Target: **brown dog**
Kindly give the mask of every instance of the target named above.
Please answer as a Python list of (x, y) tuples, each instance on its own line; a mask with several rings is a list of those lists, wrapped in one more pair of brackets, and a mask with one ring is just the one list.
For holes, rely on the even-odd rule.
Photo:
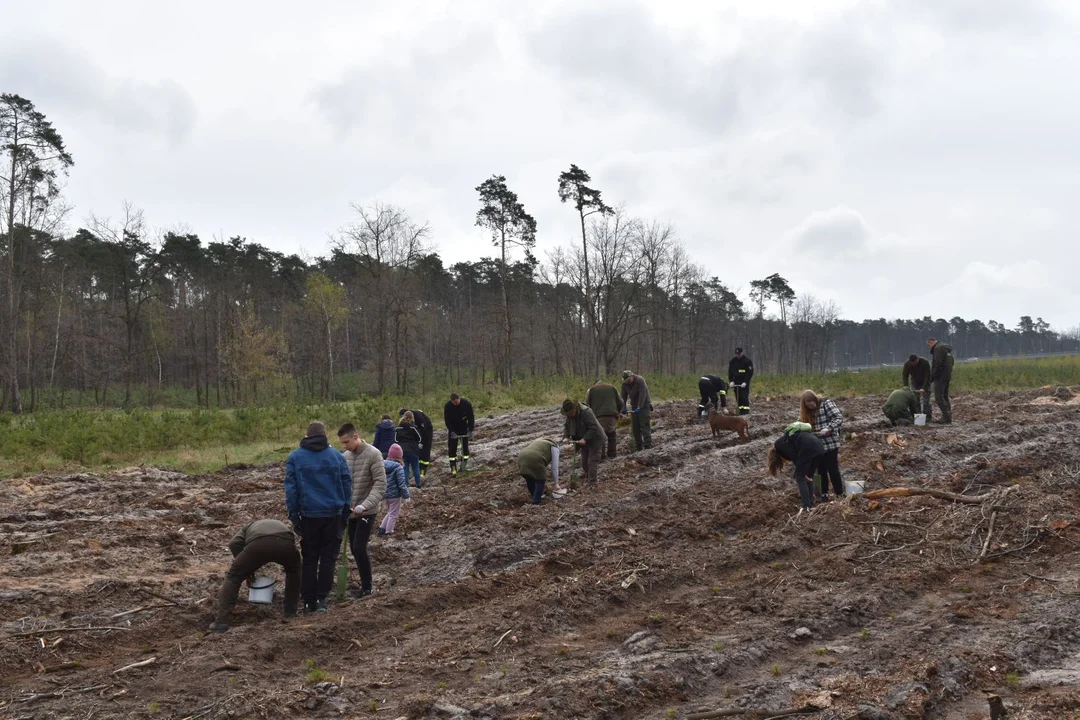
[(719, 437), (721, 431), (732, 431), (737, 433), (741, 441), (745, 443), (750, 441), (748, 430), (748, 419), (744, 416), (731, 416), (719, 413), (716, 409), (711, 409), (708, 415), (708, 419), (712, 432), (712, 437)]

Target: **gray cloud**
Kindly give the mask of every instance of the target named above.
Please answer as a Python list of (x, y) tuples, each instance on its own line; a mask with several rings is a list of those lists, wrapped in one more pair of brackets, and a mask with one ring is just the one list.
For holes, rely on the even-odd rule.
[(52, 38), (10, 35), (0, 41), (0, 83), (6, 91), (21, 93), (44, 108), (54, 107), (92, 116), (101, 122), (120, 128), (162, 134), (175, 143), (185, 140), (194, 126), (197, 114), (193, 99), (184, 87), (170, 79), (148, 82), (109, 76), (86, 52)]
[(806, 253), (825, 253), (832, 258), (849, 261), (864, 257), (870, 249), (870, 244), (874, 234), (862, 215), (854, 209), (841, 205), (828, 210), (813, 212), (801, 223), (788, 233), (788, 240), (792, 245), (793, 250)]

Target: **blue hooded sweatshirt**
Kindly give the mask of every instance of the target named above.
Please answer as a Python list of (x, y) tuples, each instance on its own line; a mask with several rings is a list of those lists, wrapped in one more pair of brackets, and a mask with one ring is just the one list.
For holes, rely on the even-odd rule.
[(376, 425), (374, 437), (372, 443), (381, 453), (385, 461), (387, 457), (390, 446), (395, 443), (395, 435), (396, 427), (392, 420), (387, 419), (383, 419)]

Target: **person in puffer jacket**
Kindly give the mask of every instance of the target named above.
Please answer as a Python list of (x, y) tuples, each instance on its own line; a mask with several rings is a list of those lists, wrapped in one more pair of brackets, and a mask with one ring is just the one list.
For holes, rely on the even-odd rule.
[(337, 555), (350, 514), (353, 483), (349, 466), (341, 453), (329, 445), (323, 422), (311, 422), (299, 447), (287, 458), (284, 487), (287, 512), (294, 529), (301, 538), (302, 572), (301, 592), (307, 612), (326, 611), (325, 601), (333, 584)]
[(794, 477), (798, 487), (803, 509), (808, 510), (814, 507), (813, 474), (819, 458), (826, 452), (821, 439), (814, 434), (812, 424), (797, 422), (787, 426), (783, 435), (776, 440), (768, 455), (768, 473), (775, 477), (783, 467), (785, 460), (793, 462), (795, 466)]
[(388, 458), (383, 462), (386, 474), (386, 494), (387, 512), (379, 528), (378, 536), (393, 535), (403, 501), (412, 501), (403, 465), (403, 452), (401, 446), (395, 443), (388, 449)]
[(366, 597), (372, 593), (373, 576), (368, 546), (370, 536), (374, 533), (379, 506), (385, 495), (386, 483), (385, 471), (381, 454), (376, 448), (362, 439), (353, 424), (347, 423), (338, 428), (338, 439), (345, 449), (344, 458), (351, 472), (353, 480), (352, 513), (348, 522), (349, 543), (361, 580), (361, 590), (352, 594), (354, 598)]
[(396, 437), (396, 428), (389, 414), (384, 414), (375, 428), (375, 433), (372, 443), (381, 453), (383, 458), (386, 459), (391, 445), (395, 443)]

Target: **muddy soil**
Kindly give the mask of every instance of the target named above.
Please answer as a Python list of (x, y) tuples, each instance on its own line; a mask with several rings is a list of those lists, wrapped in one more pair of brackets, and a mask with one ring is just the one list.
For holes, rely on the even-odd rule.
[(1029, 392), (957, 395), (954, 425), (891, 429), (880, 414), (881, 397), (837, 400), (846, 420), (841, 465), (846, 479), (863, 481), (867, 490), (910, 485), (987, 499), (969, 504), (921, 496), (872, 501), (855, 495), (801, 514), (790, 470), (773, 479), (764, 470), (767, 449), (798, 408), (793, 398), (754, 398), (750, 443), (739, 444), (733, 434), (717, 439), (694, 417), (695, 401), (660, 404), (654, 412), (654, 448), (633, 454), (628, 427), (620, 427), (619, 457), (602, 464), (598, 487), (579, 487), (563, 499), (530, 507), (514, 461), (517, 450), (535, 437), (561, 435), (561, 418), (553, 408), (479, 420), (469, 475), (451, 480), (442, 454), (392, 537), (372, 539), (376, 592), (368, 598), (332, 604), (329, 612), (283, 620), (280, 607), (239, 602), (229, 633), (207, 634), (215, 594), (230, 560), (226, 545), (235, 529), (254, 518), (283, 517), (282, 466), (236, 467), (199, 477), (147, 467), (107, 475), (39, 476), (0, 482), (0, 718), (220, 718), (332, 717), (413, 718), (684, 718), (696, 712), (743, 708), (768, 716), (804, 707), (816, 718), (990, 718), (988, 695), (998, 695), (1013, 718), (1074, 718), (1080, 711), (1080, 402), (1070, 388)]

